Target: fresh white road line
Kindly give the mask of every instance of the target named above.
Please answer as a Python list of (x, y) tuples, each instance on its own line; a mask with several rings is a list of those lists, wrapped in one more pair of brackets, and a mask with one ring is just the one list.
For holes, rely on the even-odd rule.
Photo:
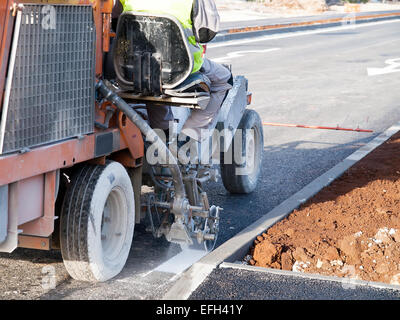
[(268, 48), (270, 49), (258, 50), (250, 50), (240, 51), (230, 52), (226, 55), (223, 57), (215, 58), (211, 58), (212, 61), (219, 63), (224, 63), (230, 61), (231, 59), (238, 58), (250, 53), (264, 53), (276, 51), (281, 50), (280, 48)]
[(387, 24), (392, 23), (399, 23), (400, 19), (398, 20), (390, 20), (375, 22), (365, 23), (353, 25), (348, 25), (336, 27), (317, 29), (317, 30), (290, 32), (283, 34), (278, 34), (263, 36), (256, 37), (249, 39), (245, 39), (235, 40), (217, 43), (211, 43), (207, 45), (207, 49), (217, 48), (221, 47), (239, 45), (251, 43), (281, 39), (302, 36), (324, 33), (332, 32), (337, 31), (350, 30), (372, 26)]
[(182, 273), (184, 271), (207, 254), (206, 250), (196, 250), (186, 249), (181, 252), (168, 260), (153, 270), (154, 271), (178, 274)]
[(389, 59), (384, 62), (389, 66), (387, 66), (383, 68), (367, 68), (368, 76), (372, 76), (388, 74), (391, 73), (400, 72), (400, 58), (395, 58), (397, 59)]
[(211, 273), (216, 267), (215, 265), (205, 263), (197, 262), (190, 267), (187, 271), (182, 274), (180, 278), (176, 281), (172, 288), (163, 296), (162, 300), (187, 300), (190, 296), (204, 281)]
[(142, 274), (141, 277), (144, 278), (150, 274), (154, 272), (162, 272), (166, 273), (175, 274), (175, 277), (178, 276), (195, 263), (205, 256), (208, 253), (204, 250), (200, 250), (186, 249), (172, 257), (155, 268)]

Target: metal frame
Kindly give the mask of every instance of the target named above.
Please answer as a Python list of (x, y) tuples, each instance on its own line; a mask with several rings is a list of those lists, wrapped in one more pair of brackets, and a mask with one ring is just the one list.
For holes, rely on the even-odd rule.
[(230, 146), (238, 126), (241, 120), (248, 103), (247, 99), (248, 91), (248, 80), (243, 76), (235, 76), (233, 86), (220, 109), (218, 116), (215, 121), (214, 125), (219, 131), (225, 130), (229, 130), (230, 134), (224, 136), (223, 146), (222, 147), (225, 152), (227, 152)]
[(4, 138), (7, 118), (8, 112), (8, 108), (11, 90), (12, 84), (13, 75), (18, 44), (21, 22), (22, 12), (18, 10), (15, 24), (14, 37), (11, 50), (10, 59), (7, 78), (5, 89), (4, 99), (1, 117), (0, 132), (0, 156), (3, 152)]
[[(18, 6), (7, 78), (7, 82), (2, 117), (0, 143), (0, 155), (55, 142), (78, 135), (88, 134), (94, 132), (93, 120), (95, 111), (92, 104), (95, 97), (95, 45), (96, 31), (94, 22), (92, 6), (86, 5), (77, 6), (71, 5), (55, 5), (53, 10), (57, 17), (55, 28), (49, 30), (40, 24), (46, 16), (43, 10), (46, 6), (35, 4), (26, 4)], [(72, 46), (73, 37), (77, 37), (75, 41), (76, 45)], [(70, 81), (75, 74), (76, 81)], [(77, 26), (71, 29), (70, 24)]]
[(144, 96), (140, 96), (127, 92), (121, 92), (117, 94), (122, 98), (130, 100), (143, 101), (147, 101), (156, 104), (169, 105), (173, 106), (186, 107), (192, 109), (205, 109), (207, 106), (210, 99), (209, 96), (203, 97), (191, 98), (169, 97), (164, 97)]
[[(7, 64), (9, 56), (9, 49), (11, 41), (11, 34), (13, 30), (13, 26), (14, 18), (10, 13), (9, 8), (11, 5), (11, 0), (4, 0), (6, 1), (1, 1), (0, 6), (0, 25), (2, 28), (0, 34), (1, 43), (0, 50), (0, 102), (3, 98), (3, 92), (6, 78)], [(2, 108), (0, 103), (0, 112)]]

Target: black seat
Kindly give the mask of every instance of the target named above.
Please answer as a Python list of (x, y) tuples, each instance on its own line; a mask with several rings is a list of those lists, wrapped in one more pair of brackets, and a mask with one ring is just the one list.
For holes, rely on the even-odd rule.
[(134, 93), (151, 96), (158, 96), (162, 94), (176, 94), (186, 96), (190, 89), (191, 78), (193, 81), (194, 91), (207, 92), (208, 82), (199, 74), (192, 75), (193, 60), (183, 28), (177, 19), (171, 16), (150, 14), (137, 12), (125, 12), (120, 16), (117, 29), (117, 35), (113, 58), (116, 75), (121, 87)]

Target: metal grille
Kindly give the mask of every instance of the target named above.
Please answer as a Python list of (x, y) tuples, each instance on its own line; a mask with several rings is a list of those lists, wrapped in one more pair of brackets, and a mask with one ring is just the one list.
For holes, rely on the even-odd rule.
[(3, 153), (13, 152), (25, 148), (53, 142), (92, 132), (94, 128), (95, 70), (95, 28), (91, 6), (58, 5), (53, 7), (55, 20), (49, 22), (49, 11), (44, 11), (44, 5), (25, 5), (22, 16), (21, 27), (19, 36), (8, 111), (6, 122)]

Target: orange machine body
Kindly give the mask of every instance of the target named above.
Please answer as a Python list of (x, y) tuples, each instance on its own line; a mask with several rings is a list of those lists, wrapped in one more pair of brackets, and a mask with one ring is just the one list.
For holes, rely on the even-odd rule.
[[(116, 109), (111, 118), (107, 117), (107, 113), (116, 108), (112, 105), (93, 101), (93, 105), (95, 121), (99, 123), (109, 122), (105, 129), (100, 129), (93, 123), (92, 133), (76, 137), (53, 142), (48, 144), (31, 148), (24, 152), (17, 152), (0, 155), (0, 186), (8, 186), (8, 224), (18, 224), (18, 244), (22, 247), (42, 249), (49, 249), (52, 235), (55, 229), (56, 213), (56, 204), (60, 170), (68, 170), (79, 164), (86, 163), (103, 164), (108, 158), (118, 161), (127, 167), (139, 167), (143, 164), (144, 148), (143, 139), (140, 130), (124, 118)], [(103, 76), (103, 57), (109, 49), (111, 30), (111, 16), (113, 4), (113, 0), (71, 0), (67, 1), (55, 0), (1, 0), (0, 8), (0, 116), (3, 108), (8, 68), (15, 27), (16, 16), (19, 6), (27, 4), (92, 6), (96, 32), (96, 46), (95, 69), (97, 79)], [(108, 147), (104, 151), (104, 144), (108, 140)]]

